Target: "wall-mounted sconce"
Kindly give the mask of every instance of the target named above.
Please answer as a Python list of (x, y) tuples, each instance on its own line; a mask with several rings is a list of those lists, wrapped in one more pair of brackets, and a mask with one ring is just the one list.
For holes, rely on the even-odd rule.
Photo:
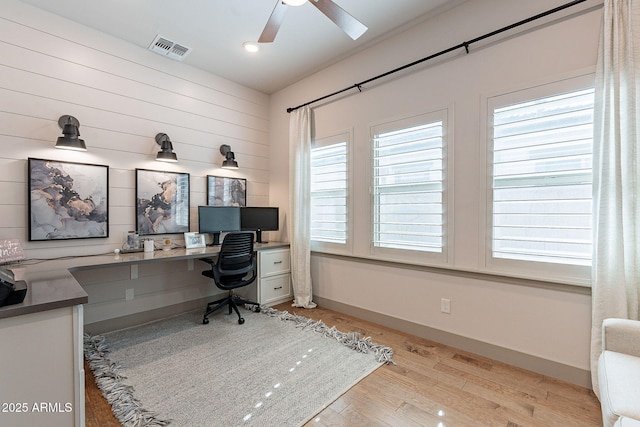
[(222, 168), (229, 169), (238, 169), (238, 164), (235, 158), (234, 152), (231, 151), (231, 147), (226, 144), (220, 145), (220, 151), (223, 156), (225, 156), (225, 159), (222, 164)]
[(86, 151), (86, 146), (84, 140), (77, 138), (80, 136), (79, 129), (79, 122), (75, 117), (68, 115), (64, 115), (59, 118), (58, 122), (59, 126), (62, 130), (63, 136), (57, 138), (56, 148), (81, 151)]
[(170, 162), (177, 162), (177, 155), (173, 152), (173, 148), (172, 144), (168, 135), (164, 133), (158, 133), (155, 137), (156, 143), (161, 146), (161, 151), (158, 152), (156, 158), (157, 161)]

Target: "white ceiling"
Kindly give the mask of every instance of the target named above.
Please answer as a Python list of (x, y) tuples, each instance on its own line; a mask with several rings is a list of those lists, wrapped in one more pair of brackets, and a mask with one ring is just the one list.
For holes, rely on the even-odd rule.
[(333, 0), (340, 6), (369, 28), (358, 40), (352, 40), (311, 4), (288, 8), (274, 43), (262, 44), (259, 53), (250, 54), (241, 47), (244, 41), (257, 41), (275, 5), (277, 0), (21, 0), (26, 3), (70, 19), (147, 49), (158, 33), (170, 40), (192, 49), (183, 62), (268, 94), (275, 92), (361, 49), (426, 19), (436, 13), (458, 4), (462, 0)]

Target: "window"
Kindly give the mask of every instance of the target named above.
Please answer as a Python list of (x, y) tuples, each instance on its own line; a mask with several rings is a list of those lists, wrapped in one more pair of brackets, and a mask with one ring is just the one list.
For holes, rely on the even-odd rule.
[(592, 87), (584, 88), (506, 104), (499, 97), (493, 100), (492, 116), (491, 179), (491, 255), (493, 259), (587, 267), (591, 265), (592, 171), (593, 122), (594, 92)]
[(322, 242), (326, 244), (343, 245), (347, 244), (347, 231), (348, 215), (347, 202), (348, 180), (348, 133), (338, 136), (320, 139), (313, 142), (311, 153), (311, 240), (315, 242)]
[(383, 248), (443, 254), (444, 242), (444, 146), (445, 112), (441, 112), (374, 126), (372, 130), (373, 154), (373, 226), (372, 241), (374, 248)]

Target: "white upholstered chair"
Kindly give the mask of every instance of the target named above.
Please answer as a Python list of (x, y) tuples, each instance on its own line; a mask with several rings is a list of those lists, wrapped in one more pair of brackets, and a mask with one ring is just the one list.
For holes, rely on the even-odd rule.
[(603, 349), (598, 362), (598, 376), (600, 396), (604, 427), (640, 427), (640, 321), (612, 318), (603, 320)]

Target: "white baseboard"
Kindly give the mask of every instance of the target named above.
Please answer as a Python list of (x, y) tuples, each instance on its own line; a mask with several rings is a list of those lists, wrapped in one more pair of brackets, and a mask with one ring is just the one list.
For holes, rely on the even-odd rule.
[[(388, 327), (482, 356), (587, 388), (591, 388), (591, 375), (589, 371), (501, 347), (393, 317), (320, 297), (314, 296), (313, 301), (322, 307), (347, 314)], [(147, 311), (84, 325), (84, 330), (92, 334), (99, 334), (134, 326), (201, 308), (204, 314), (206, 305), (212, 297), (208, 297)]]
[(436, 342), (524, 369), (591, 389), (592, 387), (590, 371), (574, 367), (483, 342), (393, 317), (320, 297), (314, 295), (313, 299), (319, 306), (340, 312)]

